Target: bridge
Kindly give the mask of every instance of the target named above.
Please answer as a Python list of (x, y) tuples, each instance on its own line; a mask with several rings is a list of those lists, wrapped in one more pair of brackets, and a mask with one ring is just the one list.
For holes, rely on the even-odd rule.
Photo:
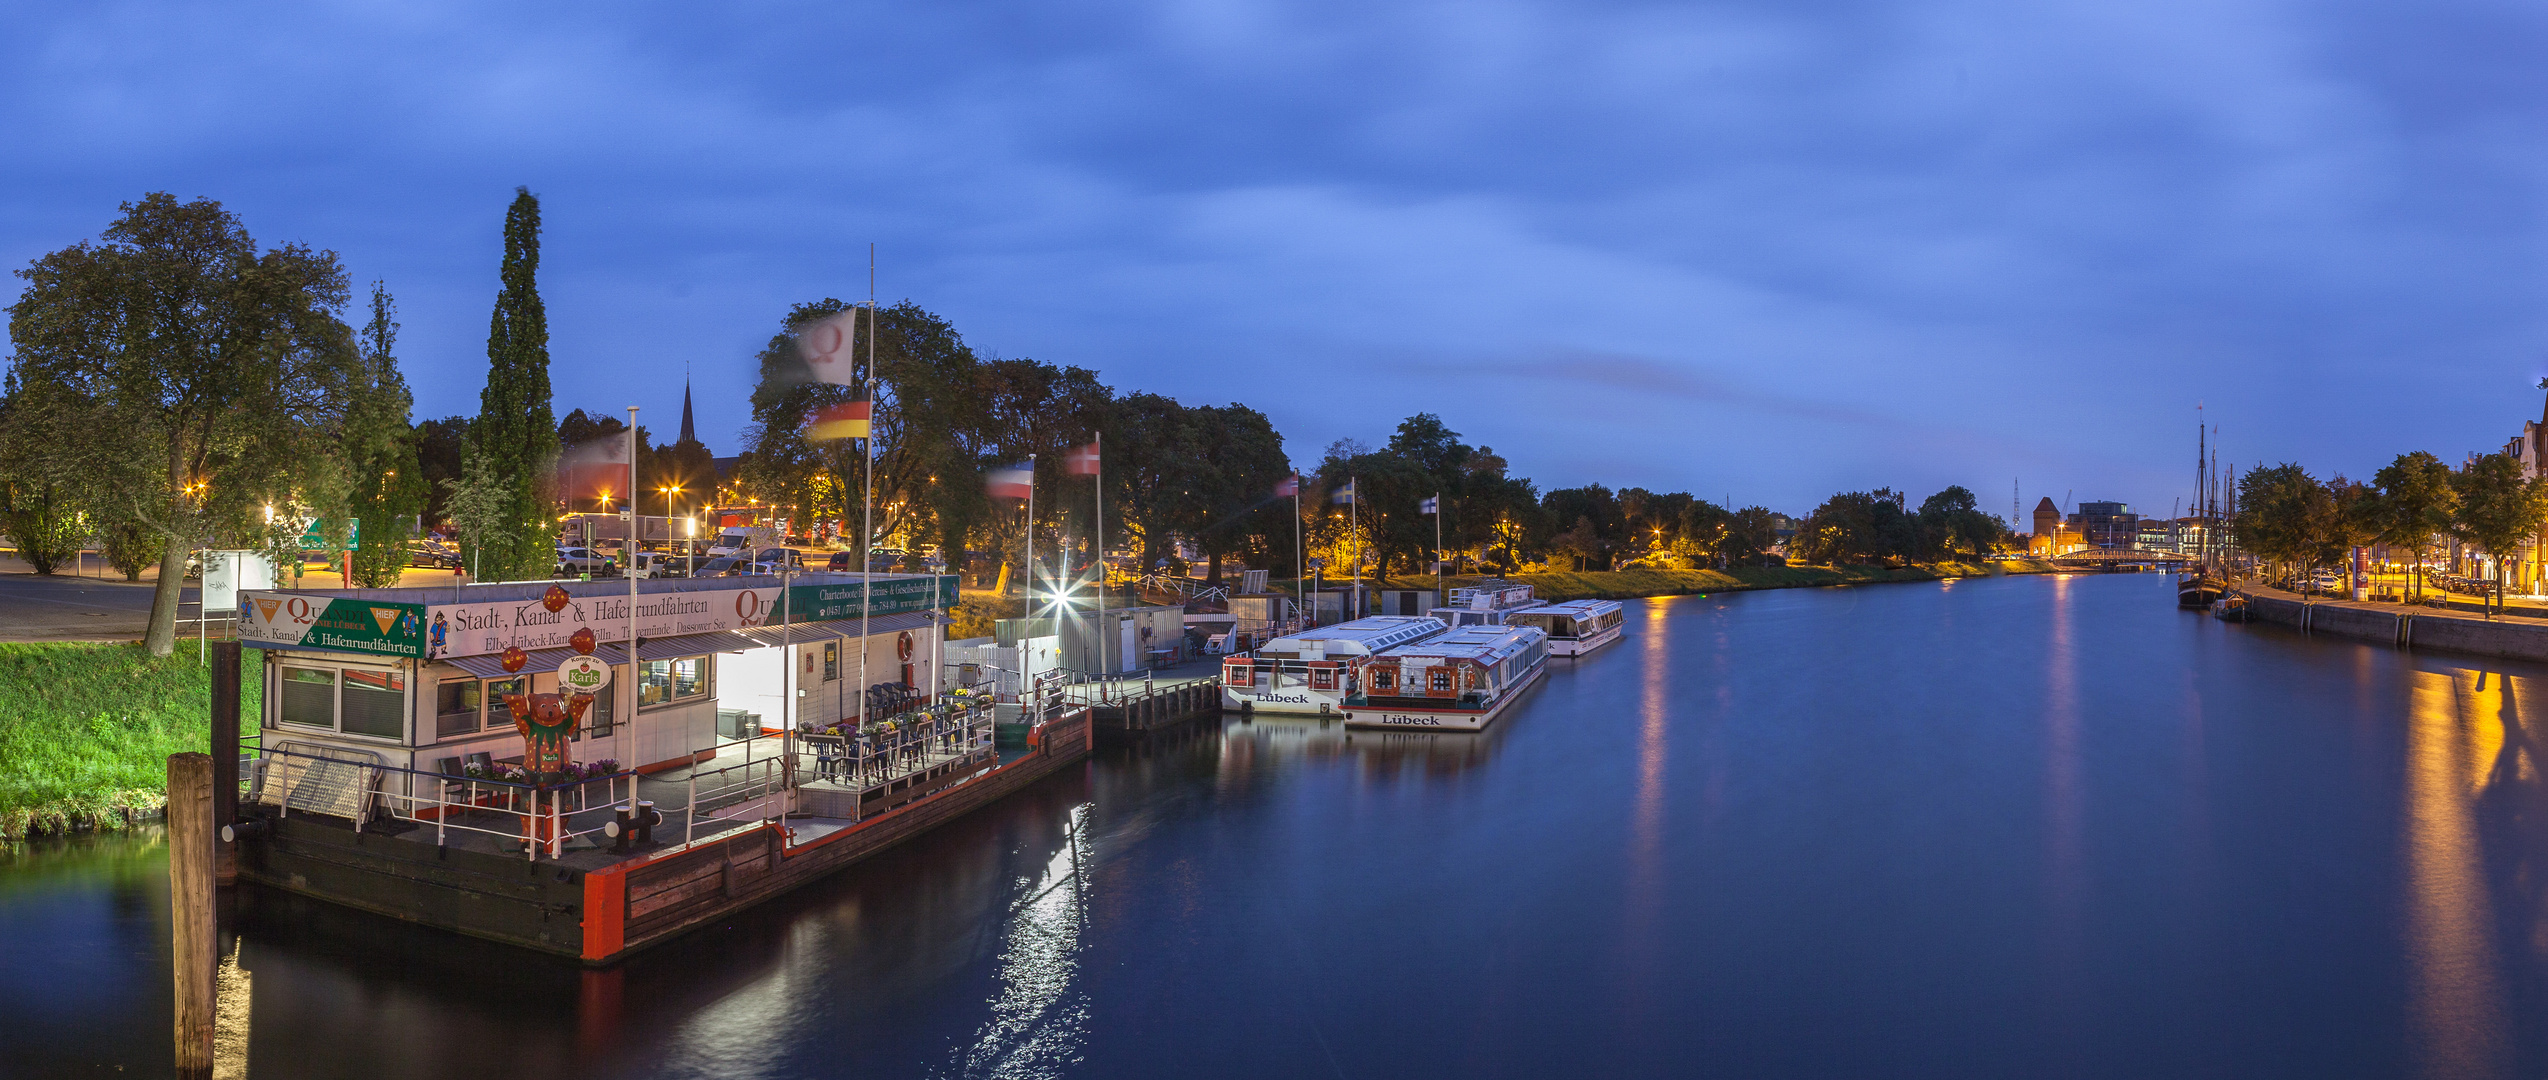
[(2049, 561), (2061, 565), (2076, 566), (2110, 567), (2122, 565), (2156, 564), (2181, 565), (2199, 562), (2198, 557), (2181, 553), (2139, 548), (2087, 548), (2051, 557)]

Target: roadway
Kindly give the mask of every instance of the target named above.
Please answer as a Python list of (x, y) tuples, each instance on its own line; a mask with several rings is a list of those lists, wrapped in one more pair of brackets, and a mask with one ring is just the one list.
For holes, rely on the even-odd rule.
[[(110, 568), (100, 575), (101, 560), (92, 552), (83, 559), (78, 573), (66, 565), (52, 575), (39, 575), (12, 551), (0, 551), (0, 630), (0, 642), (89, 641), (137, 641), (144, 635), (156, 589), (157, 568), (146, 569), (139, 582), (128, 582)], [(450, 585), (456, 576), (452, 571), (409, 568), (400, 582), (408, 587)], [(180, 634), (191, 637), (199, 589), (191, 580), (182, 591)], [(310, 589), (342, 588), (342, 576), (332, 571), (305, 573), (299, 587)]]

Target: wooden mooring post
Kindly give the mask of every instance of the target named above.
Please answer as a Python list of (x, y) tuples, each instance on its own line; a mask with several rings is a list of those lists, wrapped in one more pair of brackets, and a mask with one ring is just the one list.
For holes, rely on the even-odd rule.
[(175, 993), (174, 1038), (176, 1072), (181, 1077), (209, 1077), (213, 1063), (217, 955), (213, 859), (215, 842), (213, 817), (214, 761), (209, 754), (189, 752), (170, 755), (167, 764), (167, 827), (171, 891), (172, 961)]
[(239, 780), (241, 716), (241, 645), (235, 640), (212, 644), (209, 649), (210, 679), (211, 828), (215, 831), (214, 873), (217, 884), (225, 888), (235, 884), (237, 872), (235, 843), (218, 840), (218, 830), (236, 821)]

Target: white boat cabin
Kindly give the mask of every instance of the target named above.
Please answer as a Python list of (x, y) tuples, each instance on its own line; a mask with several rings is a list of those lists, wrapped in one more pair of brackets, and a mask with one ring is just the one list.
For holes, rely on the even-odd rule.
[(1351, 690), (1354, 665), (1385, 650), (1424, 641), (1446, 632), (1446, 623), (1428, 616), (1398, 615), (1370, 617), (1275, 638), (1250, 653), (1224, 658), (1222, 685), (1225, 709), (1316, 714), (1338, 711)]
[(584, 651), (610, 668), (610, 682), (596, 693), (573, 737), (572, 761), (652, 771), (711, 758), (731, 744), (807, 725), (819, 727), (860, 716), (875, 686), (877, 700), (927, 698), (941, 690), (941, 611), (954, 595), (953, 578), (876, 574), (864, 636), (859, 613), (869, 591), (857, 574), (805, 574), (792, 577), (640, 580), (634, 609), (638, 641), (633, 672), (626, 647), (631, 609), (627, 582), (536, 582), (421, 589), (304, 590), (242, 593), (241, 643), (263, 651), (263, 739), (428, 773), (459, 774), (472, 765), (499, 771), (525, 753), (504, 695), (557, 693), (560, 664)]
[(1550, 653), (1559, 656), (1582, 655), (1618, 639), (1624, 635), (1624, 610), (1619, 602), (1604, 600), (1579, 600), (1545, 605), (1512, 613), (1506, 618), (1510, 624), (1537, 626), (1548, 635)]

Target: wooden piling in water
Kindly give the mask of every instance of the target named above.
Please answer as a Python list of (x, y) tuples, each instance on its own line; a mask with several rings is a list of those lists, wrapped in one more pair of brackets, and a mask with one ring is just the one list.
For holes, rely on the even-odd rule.
[(211, 828), (215, 831), (214, 874), (217, 884), (225, 888), (235, 884), (237, 874), (236, 845), (218, 839), (218, 830), (236, 821), (241, 720), (241, 646), (236, 640), (212, 644), (209, 654), (211, 667), (210, 680)]
[(176, 1071), (180, 1077), (209, 1077), (213, 1064), (217, 956), (213, 861), (215, 841), (213, 820), (214, 760), (209, 754), (189, 752), (170, 755), (167, 764), (167, 828), (171, 890), (172, 962), (175, 994), (174, 1037)]

